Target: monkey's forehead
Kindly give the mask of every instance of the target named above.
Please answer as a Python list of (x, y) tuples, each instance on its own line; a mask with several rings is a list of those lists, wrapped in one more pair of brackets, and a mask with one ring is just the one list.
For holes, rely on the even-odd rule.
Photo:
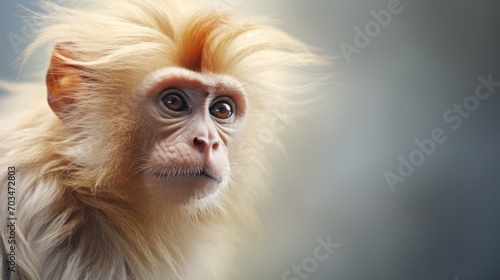
[(140, 86), (136, 90), (137, 94), (142, 95), (146, 95), (153, 94), (168, 87), (180, 87), (194, 89), (202, 89), (208, 93), (214, 93), (235, 94), (246, 95), (243, 85), (235, 78), (225, 74), (207, 73), (201, 73), (178, 67), (164, 67), (166, 68), (161, 68), (147, 75), (143, 80)]

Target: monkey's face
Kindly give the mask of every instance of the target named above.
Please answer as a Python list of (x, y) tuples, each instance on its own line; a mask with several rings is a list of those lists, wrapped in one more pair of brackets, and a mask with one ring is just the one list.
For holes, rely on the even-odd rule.
[(179, 68), (171, 67), (158, 70), (148, 75), (136, 90), (132, 104), (143, 118), (145, 141), (142, 148), (144, 157), (140, 168), (143, 181), (148, 191), (170, 201), (181, 203), (208, 197), (217, 193), (221, 193), (228, 184), (230, 176), (230, 166), (228, 158), (228, 147), (242, 128), (247, 107), (246, 95), (242, 86), (237, 80), (228, 76), (213, 74), (203, 74)]

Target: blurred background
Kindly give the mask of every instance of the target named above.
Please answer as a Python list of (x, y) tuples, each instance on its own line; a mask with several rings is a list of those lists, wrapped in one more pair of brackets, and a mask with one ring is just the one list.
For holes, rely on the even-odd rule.
[[(284, 139), (287, 155), (273, 152), (275, 182), (274, 199), (262, 208), (262, 232), (248, 240), (238, 253), (240, 279), (315, 279), (350, 280), (379, 279), (390, 280), (411, 279), (500, 279), (500, 127), (500, 1), (470, 0), (324, 0), (320, 1), (292, 0), (219, 0), (213, 4), (247, 15), (273, 15), (282, 22), (279, 27), (311, 45), (318, 47), (320, 54), (337, 57), (327, 71), (335, 74), (330, 84), (318, 91), (325, 96), (306, 116), (294, 121), (288, 130), (279, 133)], [(25, 81), (41, 80), (35, 71), (44, 71), (47, 57), (33, 57), (21, 73), (16, 60), (33, 35), (29, 24), (20, 17), (25, 14), (18, 4), (30, 5), (33, 1), (4, 0), (0, 5), (0, 80)], [(428, 143), (421, 149), (415, 142)]]

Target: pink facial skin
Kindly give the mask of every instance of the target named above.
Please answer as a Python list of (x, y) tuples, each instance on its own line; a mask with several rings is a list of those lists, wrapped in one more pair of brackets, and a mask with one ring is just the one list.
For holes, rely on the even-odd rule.
[[(160, 69), (148, 75), (137, 89), (131, 106), (135, 106), (143, 116), (143, 123), (147, 126), (143, 152), (146, 156), (142, 165), (142, 177), (147, 189), (171, 201), (183, 203), (193, 199), (200, 199), (223, 190), (228, 184), (230, 172), (227, 147), (242, 128), (247, 107), (246, 94), (241, 84), (235, 79), (226, 75), (204, 74), (174, 67)], [(216, 109), (220, 107), (224, 110), (230, 108), (231, 114), (217, 114)], [(176, 103), (169, 109), (168, 99), (173, 94)]]

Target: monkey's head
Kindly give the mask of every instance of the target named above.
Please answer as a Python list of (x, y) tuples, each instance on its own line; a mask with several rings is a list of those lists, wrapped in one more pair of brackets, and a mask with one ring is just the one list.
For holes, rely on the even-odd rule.
[[(46, 42), (56, 42), (47, 76), (48, 101), (51, 108), (59, 118), (67, 137), (60, 151), (73, 160), (76, 175), (86, 178), (95, 178), (92, 188), (97, 192), (107, 184), (117, 185), (125, 196), (151, 201), (151, 206), (159, 203), (191, 205), (202, 207), (220, 206), (229, 200), (250, 199), (262, 191), (262, 179), (257, 170), (261, 169), (264, 156), (255, 152), (260, 143), (257, 137), (262, 129), (269, 127), (269, 121), (275, 112), (289, 104), (289, 95), (295, 92), (308, 90), (300, 79), (306, 75), (290, 77), (290, 69), (299, 66), (323, 63), (321, 59), (310, 52), (307, 46), (256, 19), (239, 19), (225, 12), (192, 6), (176, 1), (110, 1), (106, 9), (90, 11), (50, 7), (50, 19), (56, 19), (33, 44), (28, 52)], [(253, 187), (239, 188), (234, 185), (236, 181)]]

